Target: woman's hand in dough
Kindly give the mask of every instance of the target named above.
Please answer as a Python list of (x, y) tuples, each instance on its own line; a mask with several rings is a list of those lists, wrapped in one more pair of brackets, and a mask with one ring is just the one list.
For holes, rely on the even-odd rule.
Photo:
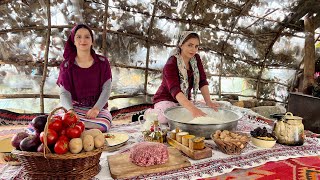
[(219, 106), (220, 108), (220, 103), (219, 105), (216, 101), (210, 101), (206, 103), (207, 106), (215, 110), (216, 111), (218, 111)]
[(207, 114), (203, 112), (203, 111), (196, 107), (191, 110), (192, 115), (194, 118), (204, 116), (208, 115)]

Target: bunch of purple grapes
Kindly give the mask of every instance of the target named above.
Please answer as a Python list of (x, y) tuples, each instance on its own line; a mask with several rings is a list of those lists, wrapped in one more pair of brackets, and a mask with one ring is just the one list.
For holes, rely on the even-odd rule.
[(251, 136), (256, 137), (273, 137), (274, 139), (274, 135), (268, 132), (266, 128), (267, 127), (260, 128), (262, 127), (257, 127), (259, 128), (256, 128), (252, 131), (250, 131)]

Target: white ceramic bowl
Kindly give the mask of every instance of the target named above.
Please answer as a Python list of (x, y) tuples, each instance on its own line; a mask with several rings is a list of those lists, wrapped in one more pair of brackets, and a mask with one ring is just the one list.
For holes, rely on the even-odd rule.
[(255, 137), (251, 137), (251, 141), (253, 145), (264, 148), (271, 148), (276, 144), (276, 140), (268, 140), (260, 139)]

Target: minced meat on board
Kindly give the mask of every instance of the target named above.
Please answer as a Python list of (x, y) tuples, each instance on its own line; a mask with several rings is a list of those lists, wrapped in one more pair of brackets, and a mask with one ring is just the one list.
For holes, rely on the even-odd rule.
[(153, 142), (141, 142), (132, 147), (130, 151), (130, 158), (131, 162), (139, 166), (148, 166), (160, 164), (163, 164), (167, 162), (169, 158), (169, 155), (167, 146), (161, 143)]

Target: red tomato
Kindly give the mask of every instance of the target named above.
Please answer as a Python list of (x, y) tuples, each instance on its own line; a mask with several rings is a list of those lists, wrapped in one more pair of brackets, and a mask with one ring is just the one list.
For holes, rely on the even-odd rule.
[(63, 119), (63, 123), (68, 127), (69, 127), (77, 123), (78, 120), (76, 115), (75, 114), (71, 112), (68, 112), (64, 114)]
[(60, 140), (64, 140), (69, 142), (69, 138), (65, 135), (62, 135), (58, 138), (58, 142)]
[(62, 135), (66, 135), (66, 128), (63, 128), (59, 133), (60, 137)]
[(58, 115), (53, 116), (52, 119), (51, 117), (52, 121), (58, 120), (62, 120), (62, 117)]
[(83, 132), (85, 128), (85, 126), (84, 122), (80, 121), (78, 122), (77, 122), (75, 126), (79, 127), (81, 130), (81, 132)]
[(57, 131), (55, 132), (60, 132), (61, 131), (63, 127), (62, 122), (62, 120), (58, 119), (54, 120), (52, 123), (51, 121), (48, 128)]
[(150, 131), (153, 132), (154, 130), (154, 126), (153, 124), (150, 128)]
[(81, 127), (74, 126), (69, 127), (66, 131), (66, 134), (68, 138), (72, 139), (74, 138), (78, 138), (80, 137), (82, 132), (80, 128)]
[(64, 154), (68, 152), (69, 150), (68, 143), (69, 145), (68, 141), (63, 140), (59, 140), (55, 143), (54, 148), (54, 152), (58, 154)]
[[(58, 135), (54, 130), (50, 129), (48, 129), (47, 138), (47, 145), (50, 145), (55, 143), (58, 139)], [(40, 140), (43, 144), (44, 142), (44, 132), (41, 132), (40, 135)]]

